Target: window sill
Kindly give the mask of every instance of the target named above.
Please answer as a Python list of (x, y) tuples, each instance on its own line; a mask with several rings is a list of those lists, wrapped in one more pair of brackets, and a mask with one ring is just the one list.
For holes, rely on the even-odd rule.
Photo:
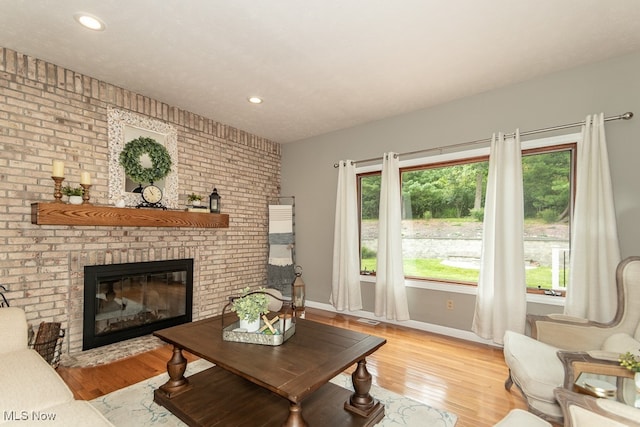
[[(467, 285), (443, 283), (423, 280), (406, 280), (405, 283), (406, 287), (437, 291), (471, 295), (477, 295), (477, 287)], [(531, 293), (527, 293), (527, 302), (558, 306), (565, 306), (565, 297)], [(372, 275), (360, 275), (360, 281), (364, 283), (375, 283), (376, 277)]]

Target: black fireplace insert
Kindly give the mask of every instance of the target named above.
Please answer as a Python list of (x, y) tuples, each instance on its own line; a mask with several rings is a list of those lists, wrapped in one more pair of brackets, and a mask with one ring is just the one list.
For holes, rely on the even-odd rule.
[(193, 273), (193, 259), (174, 260), (88, 266), (84, 267), (84, 294), (83, 350), (89, 349), (149, 334), (156, 330), (192, 321)]

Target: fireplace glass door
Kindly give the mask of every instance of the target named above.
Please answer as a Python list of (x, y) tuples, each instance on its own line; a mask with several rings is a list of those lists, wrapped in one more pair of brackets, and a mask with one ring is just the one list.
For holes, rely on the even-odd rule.
[(85, 349), (145, 334), (161, 328), (191, 320), (192, 278), (192, 260), (173, 260), (175, 261), (119, 264), (85, 267), (85, 325), (83, 345)]

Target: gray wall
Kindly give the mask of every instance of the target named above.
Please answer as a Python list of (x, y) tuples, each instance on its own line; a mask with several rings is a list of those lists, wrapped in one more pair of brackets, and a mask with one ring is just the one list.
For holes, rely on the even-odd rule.
[[(495, 131), (511, 132), (517, 127), (523, 131), (582, 121), (588, 114), (604, 112), (606, 117), (632, 111), (637, 115), (633, 120), (609, 122), (606, 127), (622, 256), (640, 255), (640, 228), (637, 223), (640, 213), (640, 166), (640, 144), (638, 140), (640, 133), (640, 52), (565, 71), (530, 81), (458, 100), (450, 103), (284, 145), (282, 151), (282, 195), (296, 195), (296, 262), (302, 266), (309, 301), (328, 303), (331, 287), (333, 232), (337, 171), (332, 165), (343, 158), (355, 160), (376, 157), (387, 151), (404, 152), (465, 142), (488, 137)], [(476, 296), (420, 289), (409, 289), (410, 311), (413, 319), (457, 329), (470, 330)], [(373, 311), (373, 288), (372, 284), (362, 284), (365, 310)], [(550, 307), (529, 303), (529, 311), (538, 313), (561, 311), (561, 307)], [(445, 310), (446, 299), (454, 299), (454, 310)], [(578, 128), (569, 131), (579, 132)]]

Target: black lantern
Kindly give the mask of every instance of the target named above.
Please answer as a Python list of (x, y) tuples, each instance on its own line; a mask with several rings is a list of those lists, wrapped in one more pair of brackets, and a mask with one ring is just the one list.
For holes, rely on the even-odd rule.
[(211, 213), (220, 213), (220, 200), (221, 198), (217, 191), (217, 188), (214, 188), (212, 193), (210, 194), (209, 203), (209, 208)]

